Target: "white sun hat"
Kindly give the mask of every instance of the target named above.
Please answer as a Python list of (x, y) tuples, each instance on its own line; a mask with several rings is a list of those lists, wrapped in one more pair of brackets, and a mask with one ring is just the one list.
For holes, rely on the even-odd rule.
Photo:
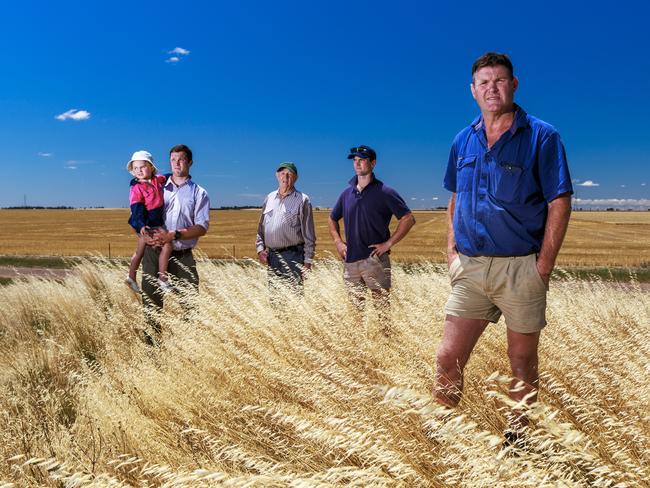
[(131, 172), (133, 168), (133, 161), (145, 161), (149, 162), (152, 166), (155, 172), (157, 172), (157, 169), (154, 163), (153, 157), (150, 152), (143, 150), (138, 151), (134, 152), (130, 160), (127, 164), (127, 171)]

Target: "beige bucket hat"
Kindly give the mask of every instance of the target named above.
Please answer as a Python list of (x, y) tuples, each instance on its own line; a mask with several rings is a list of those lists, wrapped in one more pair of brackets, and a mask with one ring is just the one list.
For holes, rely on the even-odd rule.
[(146, 161), (150, 163), (153, 168), (155, 173), (158, 172), (156, 167), (154, 163), (153, 157), (150, 152), (143, 150), (138, 151), (134, 152), (131, 158), (126, 167), (128, 172), (132, 172), (133, 166), (133, 161)]

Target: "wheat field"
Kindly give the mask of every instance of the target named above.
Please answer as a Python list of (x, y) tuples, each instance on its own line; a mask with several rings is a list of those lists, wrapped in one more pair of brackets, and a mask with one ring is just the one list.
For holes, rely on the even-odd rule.
[[(0, 210), (0, 226), (3, 230), (0, 240), (0, 255), (48, 255), (81, 256), (98, 255), (116, 257), (127, 257), (133, 253), (135, 246), (133, 233), (127, 222), (129, 214), (128, 209), (52, 210), (5, 210)], [(650, 265), (650, 212), (573, 212), (565, 243), (559, 256), (559, 264), (566, 266), (604, 266), (637, 267)], [(255, 256), (254, 246), (259, 210), (220, 210), (211, 212), (211, 227), (208, 234), (199, 241), (203, 253), (212, 258), (242, 258)], [(416, 224), (407, 237), (392, 250), (394, 259), (404, 261), (424, 261), (445, 262), (446, 242), (446, 214), (441, 211), (415, 211)], [(327, 210), (315, 211), (318, 258), (330, 257), (335, 250), (327, 229)]]
[(390, 331), (379, 328), (372, 306), (357, 314), (348, 304), (339, 261), (320, 261), (306, 283), (304, 299), (287, 292), (274, 308), (269, 302), (265, 270), (254, 262), (212, 262), (200, 261), (201, 293), (183, 297), (194, 306), (185, 314), (176, 295), (167, 300), (160, 347), (147, 347), (139, 338), (144, 325), (139, 299), (122, 283), (124, 268), (99, 260), (86, 261), (62, 282), (25, 278), (0, 289), (0, 487), (191, 487), (230, 486), (315, 487), (339, 486), (434, 487), (625, 487), (650, 486), (650, 299), (638, 283), (616, 284), (566, 277), (553, 281), (549, 295), (548, 323), (540, 345), (541, 372), (540, 401), (530, 409), (529, 447), (519, 451), (502, 445), (508, 376), (504, 323), (489, 326), (467, 367), (465, 398), (451, 416), (431, 403), (436, 349), (441, 334), (442, 310), (449, 288), (446, 271), (434, 263), (394, 267)]

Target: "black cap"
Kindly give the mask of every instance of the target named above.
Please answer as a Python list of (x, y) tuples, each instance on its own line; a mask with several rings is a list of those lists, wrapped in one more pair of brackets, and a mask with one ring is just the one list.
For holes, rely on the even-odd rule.
[(376, 152), (371, 147), (364, 145), (354, 147), (350, 149), (350, 153), (347, 158), (352, 159), (355, 157), (366, 158), (371, 161), (376, 159)]

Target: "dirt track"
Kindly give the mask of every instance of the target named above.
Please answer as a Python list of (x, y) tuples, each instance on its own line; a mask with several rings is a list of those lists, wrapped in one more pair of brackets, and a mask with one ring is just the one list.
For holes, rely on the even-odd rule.
[(18, 278), (26, 276), (32, 276), (56, 279), (57, 278), (63, 278), (74, 272), (70, 269), (60, 269), (36, 267), (16, 267), (0, 266), (0, 278)]

